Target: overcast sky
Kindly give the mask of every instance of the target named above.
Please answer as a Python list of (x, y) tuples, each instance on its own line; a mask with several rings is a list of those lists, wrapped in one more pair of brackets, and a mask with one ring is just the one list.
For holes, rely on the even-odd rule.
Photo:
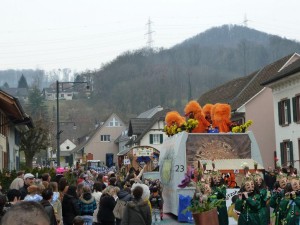
[(300, 0), (287, 0), (283, 1), (275, 0), (196, 0), (0, 0), (0, 70), (9, 69), (34, 69), (38, 68), (48, 70), (61, 68), (70, 68), (78, 71), (99, 69), (103, 63), (109, 62), (125, 51), (138, 49), (146, 46), (148, 38), (147, 33), (149, 28), (147, 24), (150, 17), (153, 44), (154, 48), (169, 48), (183, 41), (212, 27), (228, 24), (237, 24), (242, 25), (246, 15), (248, 27), (287, 38), (300, 41), (300, 18), (299, 14)]

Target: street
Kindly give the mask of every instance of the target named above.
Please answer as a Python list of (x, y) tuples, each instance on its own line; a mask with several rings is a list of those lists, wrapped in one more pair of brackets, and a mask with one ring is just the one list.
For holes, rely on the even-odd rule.
[(176, 225), (179, 224), (183, 225), (194, 224), (194, 223), (179, 222), (177, 221), (177, 217), (172, 214), (168, 213), (164, 213), (163, 222), (162, 220), (160, 224)]

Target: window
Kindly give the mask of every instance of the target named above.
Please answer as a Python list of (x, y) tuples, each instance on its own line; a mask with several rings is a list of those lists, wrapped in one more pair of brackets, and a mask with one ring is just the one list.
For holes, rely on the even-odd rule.
[(291, 123), (291, 119), (290, 104), (290, 99), (285, 99), (279, 102), (278, 103), (278, 111), (279, 125), (284, 126), (286, 126), (290, 124)]
[(162, 144), (163, 142), (163, 134), (150, 134), (150, 144)]
[(110, 122), (109, 120), (108, 126), (111, 127), (118, 127), (122, 126), (121, 123), (117, 120), (115, 119), (117, 118), (113, 118)]
[(292, 164), (293, 166), (294, 162), (293, 149), (293, 145), (292, 141), (287, 140), (280, 143), (281, 158), (281, 162), (282, 166), (287, 166)]
[(110, 142), (110, 135), (101, 135), (101, 142)]
[(293, 108), (293, 121), (297, 123), (300, 123), (300, 95), (296, 96), (292, 98)]
[(64, 96), (64, 94), (61, 94), (62, 99)]

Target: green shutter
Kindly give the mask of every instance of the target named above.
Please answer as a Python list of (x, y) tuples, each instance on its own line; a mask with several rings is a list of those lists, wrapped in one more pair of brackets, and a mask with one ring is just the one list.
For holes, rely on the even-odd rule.
[(280, 147), (281, 159), (281, 166), (283, 166), (285, 162), (284, 161), (284, 143), (282, 143), (284, 142), (280, 143)]
[(290, 156), (290, 165), (294, 165), (293, 149), (293, 142), (291, 141), (289, 142)]
[(282, 125), (282, 113), (281, 106), (281, 102), (278, 102), (278, 113), (279, 125)]
[(296, 97), (293, 97), (292, 99), (293, 113), (293, 122), (297, 122), (297, 110), (296, 101)]
[(153, 144), (153, 134), (150, 134), (150, 144)]
[(292, 123), (291, 122), (291, 110), (290, 99), (285, 100), (287, 101), (287, 105), (288, 119), (288, 124)]
[(164, 143), (163, 142), (163, 134), (160, 134), (160, 144)]

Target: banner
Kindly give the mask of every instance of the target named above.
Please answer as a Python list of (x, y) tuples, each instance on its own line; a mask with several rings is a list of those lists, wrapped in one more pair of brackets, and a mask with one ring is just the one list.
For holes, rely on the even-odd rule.
[(153, 156), (153, 148), (149, 147), (136, 147), (138, 148), (134, 148), (133, 151), (133, 156), (139, 157), (140, 156)]

